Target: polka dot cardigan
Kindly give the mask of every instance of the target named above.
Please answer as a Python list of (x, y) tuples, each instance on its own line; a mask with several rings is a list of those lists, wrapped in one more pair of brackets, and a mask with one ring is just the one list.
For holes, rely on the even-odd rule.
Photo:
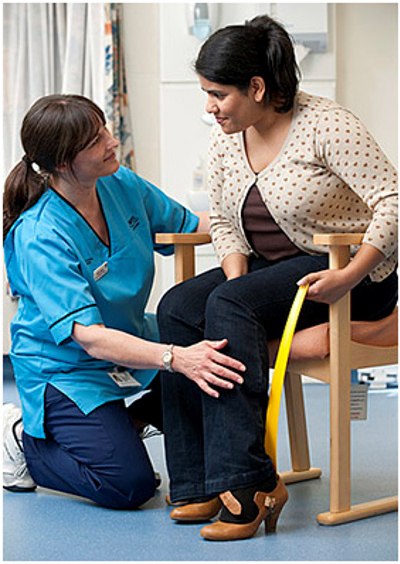
[(214, 246), (220, 262), (231, 253), (253, 254), (245, 235), (242, 220), (242, 209), (249, 190), (256, 180), (264, 202), (275, 221), (297, 247), (310, 254), (326, 254), (326, 248), (315, 246), (312, 239), (314, 233), (365, 232), (364, 241), (379, 249), (386, 257), (370, 275), (374, 281), (382, 280), (397, 267), (397, 176), (396, 171), (381, 149), (356, 116), (330, 100), (299, 92), (296, 98), (291, 127), (284, 145), (274, 161), (256, 176), (249, 165), (244, 147), (243, 132), (226, 136), (217, 124), (213, 128), (210, 139), (208, 180), (211, 211), (211, 229)]

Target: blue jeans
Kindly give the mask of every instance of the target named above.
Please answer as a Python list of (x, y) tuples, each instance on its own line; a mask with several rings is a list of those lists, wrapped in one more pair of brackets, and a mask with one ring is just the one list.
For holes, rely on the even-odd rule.
[[(172, 288), (160, 302), (158, 313), (161, 342), (183, 345), (190, 345), (203, 339), (217, 340), (228, 338), (228, 344), (223, 352), (243, 362), (247, 367), (242, 385), (235, 385), (233, 390), (219, 389), (220, 397), (215, 399), (202, 392), (195, 383), (180, 374), (162, 372), (162, 386), (167, 465), (170, 477), (170, 493), (172, 501), (208, 496), (258, 483), (271, 477), (276, 470), (264, 450), (265, 418), (268, 401), (269, 367), (267, 341), (281, 337), (290, 308), (297, 290), (296, 282), (307, 273), (328, 268), (327, 257), (302, 254), (288, 259), (270, 262), (262, 258), (256, 258), (250, 261), (248, 274), (228, 282), (220, 268), (214, 269)], [(393, 274), (380, 284), (374, 283), (368, 277), (352, 291), (352, 319), (378, 319), (389, 314), (397, 303), (397, 276)], [(328, 305), (306, 300), (299, 318), (298, 329), (328, 321)]]
[(35, 482), (40, 486), (88, 498), (101, 506), (118, 509), (133, 509), (144, 503), (154, 495), (156, 485), (154, 473), (149, 457), (130, 416), (129, 411), (122, 400), (109, 402), (103, 405), (86, 415), (67, 397), (51, 385), (47, 385), (45, 396), (45, 417), (46, 439), (39, 439), (23, 433), (24, 452), (29, 470)]

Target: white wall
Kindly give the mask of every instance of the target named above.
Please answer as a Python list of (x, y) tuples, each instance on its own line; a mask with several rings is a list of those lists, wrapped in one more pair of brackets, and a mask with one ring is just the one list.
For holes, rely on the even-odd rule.
[(159, 34), (159, 4), (153, 3), (123, 3), (123, 37), (127, 74), (127, 84), (134, 135), (134, 147), (137, 171), (148, 180), (156, 184), (160, 183), (160, 83)]
[(346, 107), (350, 108), (360, 117), (383, 148), (393, 163), (397, 165), (398, 152), (398, 3), (356, 3), (341, 3), (336, 5), (337, 18), (337, 101)]

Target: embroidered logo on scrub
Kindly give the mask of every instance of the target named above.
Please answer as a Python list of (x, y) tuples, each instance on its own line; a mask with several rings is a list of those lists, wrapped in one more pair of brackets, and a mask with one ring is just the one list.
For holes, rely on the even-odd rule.
[(106, 261), (93, 272), (93, 276), (95, 281), (97, 281), (103, 277), (108, 271), (108, 262)]
[(134, 230), (138, 227), (139, 223), (139, 219), (134, 216), (131, 216), (128, 221), (129, 227), (133, 230)]

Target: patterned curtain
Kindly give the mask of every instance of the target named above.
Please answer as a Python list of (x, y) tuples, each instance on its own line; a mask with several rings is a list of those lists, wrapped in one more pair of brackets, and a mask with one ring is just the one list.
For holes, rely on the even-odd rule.
[(0, 161), (0, 174), (3, 179), (22, 156), (19, 133), (23, 117), (30, 106), (36, 99), (44, 95), (56, 93), (82, 94), (94, 100), (106, 113), (110, 129), (120, 143), (120, 163), (134, 168), (133, 138), (130, 126), (121, 35), (121, 5), (105, 3), (7, 3), (3, 4), (3, 157)]
[(2, 174), (6, 175), (21, 157), (22, 153), (19, 137), (19, 133), (23, 117), (32, 103), (41, 96), (58, 93), (69, 93), (82, 94), (92, 99), (103, 108), (105, 99), (104, 70), (104, 4), (98, 3), (3, 3), (3, 10), (3, 145)]
[(122, 36), (122, 29), (121, 16), (122, 8), (120, 4), (116, 3), (107, 3), (105, 6), (105, 79), (106, 99), (105, 110), (110, 130), (115, 138), (119, 140), (119, 152), (118, 156), (120, 163), (134, 170), (134, 159), (133, 140), (131, 131), (127, 93)]

